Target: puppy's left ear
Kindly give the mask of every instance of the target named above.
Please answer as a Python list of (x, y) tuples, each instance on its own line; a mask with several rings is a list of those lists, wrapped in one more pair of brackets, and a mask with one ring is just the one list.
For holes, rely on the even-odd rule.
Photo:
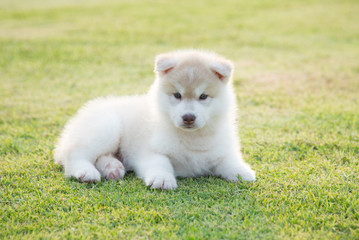
[(210, 67), (212, 71), (219, 79), (225, 83), (230, 79), (234, 68), (232, 63), (231, 62), (231, 61), (223, 59), (221, 59), (213, 62)]
[(153, 71), (166, 74), (169, 72), (176, 66), (177, 62), (175, 58), (172, 55), (168, 54), (161, 54), (157, 56), (155, 60), (155, 70)]

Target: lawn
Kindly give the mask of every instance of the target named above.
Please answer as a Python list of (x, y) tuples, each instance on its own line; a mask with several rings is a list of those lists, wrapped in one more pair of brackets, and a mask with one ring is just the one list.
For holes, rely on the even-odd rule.
[[(246, 1), (242, 0), (206, 1), (148, 1), (134, 0), (110, 1), (0, 0), (0, 239), (257, 239), (359, 239), (359, 2), (355, 0), (298, 0), (294, 1), (276, 0)], [(56, 139), (67, 120), (88, 100), (102, 95), (124, 95), (145, 93), (154, 79), (153, 61), (156, 54), (180, 48), (193, 48), (212, 50), (232, 60), (235, 66), (234, 83), (237, 95), (239, 129), (244, 157), (257, 173), (258, 180), (254, 183), (231, 183), (215, 177), (206, 177), (178, 180), (178, 188), (173, 191), (159, 191), (148, 189), (132, 172), (122, 181), (85, 184), (64, 178), (62, 168), (54, 164), (52, 156)]]

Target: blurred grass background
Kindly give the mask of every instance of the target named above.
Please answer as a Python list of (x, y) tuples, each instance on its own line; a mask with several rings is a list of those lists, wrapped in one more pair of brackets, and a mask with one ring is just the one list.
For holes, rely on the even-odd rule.
[[(149, 1), (135, 0), (131, 1), (97, 0), (84, 1), (0, 0), (0, 238), (37, 238), (208, 239), (359, 239), (358, 195), (359, 173), (359, 2), (355, 0), (320, 0), (286, 1), (282, 0), (240, 1), (231, 0), (219, 1)], [(234, 78), (239, 108), (239, 133), (245, 158), (257, 172), (258, 180), (255, 184), (229, 183), (217, 178), (180, 179), (178, 190), (171, 192), (150, 191), (131, 173), (121, 183), (105, 182), (95, 185), (87, 185), (64, 179), (62, 169), (53, 164), (52, 152), (56, 138), (69, 117), (88, 100), (102, 95), (124, 95), (145, 93), (153, 80), (153, 59), (156, 54), (179, 48), (196, 48), (212, 50), (232, 60), (236, 68)]]

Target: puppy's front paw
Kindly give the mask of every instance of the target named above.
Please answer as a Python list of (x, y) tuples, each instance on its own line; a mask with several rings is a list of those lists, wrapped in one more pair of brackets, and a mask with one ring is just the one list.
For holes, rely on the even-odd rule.
[(177, 188), (177, 185), (175, 177), (174, 178), (173, 174), (167, 173), (160, 173), (160, 174), (149, 176), (151, 177), (146, 177), (145, 181), (146, 185), (151, 187), (151, 189), (162, 189), (169, 190)]

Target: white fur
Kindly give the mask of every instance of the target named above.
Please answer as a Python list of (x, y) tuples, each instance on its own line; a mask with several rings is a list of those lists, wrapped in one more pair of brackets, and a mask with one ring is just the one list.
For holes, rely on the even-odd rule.
[[(235, 103), (235, 97), (232, 87), (231, 78), (233, 66), (229, 61), (212, 53), (193, 50), (185, 50), (159, 55), (156, 59), (156, 79), (148, 94), (140, 96), (98, 98), (87, 103), (67, 124), (57, 144), (55, 151), (55, 162), (64, 165), (65, 177), (73, 177), (83, 182), (100, 181), (101, 177), (117, 180), (124, 177), (125, 171), (133, 170), (147, 185), (157, 189), (173, 189), (177, 187), (176, 176), (191, 177), (206, 175), (216, 175), (228, 180), (238, 181), (238, 175), (245, 181), (255, 181), (255, 173), (243, 160), (240, 152), (235, 121), (236, 110)], [(183, 118), (187, 113), (196, 117), (192, 125), (185, 124)], [(208, 95), (208, 99), (199, 100), (199, 96), (204, 93)], [(174, 96), (175, 92), (181, 93), (182, 98), (177, 100)]]

